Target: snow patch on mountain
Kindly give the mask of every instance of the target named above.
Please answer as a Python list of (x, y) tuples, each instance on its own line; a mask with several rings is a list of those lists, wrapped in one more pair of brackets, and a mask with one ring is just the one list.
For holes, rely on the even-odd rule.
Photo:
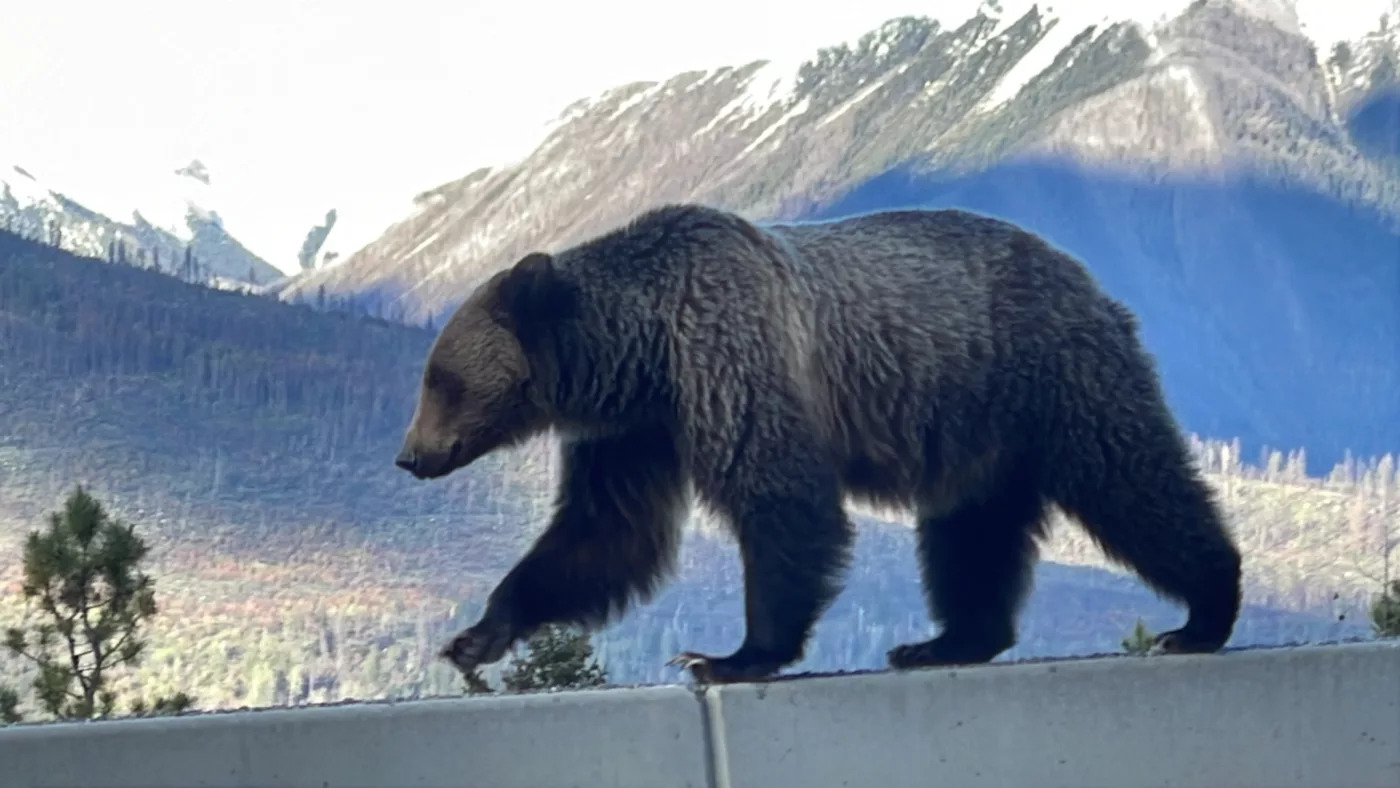
[(747, 155), (755, 150), (783, 126), (804, 113), (809, 109), (810, 101), (806, 97), (797, 103), (774, 123), (762, 132), (748, 145), (741, 151), (740, 156)]
[(1128, 3), (1117, 0), (1061, 0), (1047, 3), (1042, 0), (1008, 0), (1002, 3), (989, 0), (982, 5), (981, 13), (998, 21), (992, 35), (997, 35), (1032, 11), (1038, 11), (1047, 18), (1055, 19), (1074, 30), (1064, 42), (1090, 25), (1104, 25), (1122, 22), (1134, 22), (1146, 28), (1154, 27), (1179, 15), (1190, 5), (1191, 0), (1132, 0)]
[[(32, 170), (7, 157), (0, 160), (0, 227), (53, 244), (79, 254), (125, 261), (180, 276), (193, 276), (219, 287), (235, 281), (266, 282), (285, 274), (250, 251), (225, 230), (222, 219), (212, 207), (217, 200), (207, 168), (196, 159), (182, 167), (144, 177), (134, 176), (124, 181), (118, 194), (108, 190), (76, 191), (37, 177)], [(181, 267), (187, 253), (193, 253), (191, 266)]]
[(876, 79), (826, 114), (817, 124), (818, 129), (837, 119), (858, 105), (887, 84), (891, 78), (906, 69), (907, 66), (887, 73)]
[(784, 61), (768, 61), (751, 75), (739, 99), (742, 107), (750, 111), (762, 112), (772, 105), (786, 101), (790, 99), (796, 86), (797, 74), (801, 64)]
[(17, 165), (12, 165), (9, 172), (0, 174), (0, 183), (6, 187), (14, 198), (22, 204), (33, 204), (44, 200), (51, 199), (51, 193), (45, 188), (27, 171)]
[(622, 116), (629, 109), (640, 104), (658, 93), (665, 86), (661, 83), (656, 83), (644, 89), (635, 91), (632, 95), (620, 102), (609, 119), (614, 120)]
[(48, 238), (52, 222), (63, 215), (65, 207), (59, 195), (68, 196), (46, 180), (38, 178), (29, 168), (0, 157), (0, 229), (6, 229), (32, 237)]
[(25, 209), (42, 207), (47, 210), (57, 211), (63, 208), (58, 198), (60, 194), (71, 199), (72, 195), (46, 177), (23, 165), (20, 159), (7, 157), (7, 151), (0, 150), (0, 193), (7, 193), (14, 202), (12, 208)]
[(773, 105), (786, 102), (792, 98), (796, 83), (797, 65), (779, 61), (765, 61), (746, 78), (742, 89), (736, 97), (718, 110), (708, 123), (696, 131), (692, 136), (697, 137), (708, 133), (737, 114), (742, 113), (747, 116), (739, 128), (745, 128), (760, 117)]
[[(1014, 0), (1000, 3), (995, 0), (987, 0), (980, 9), (981, 13), (998, 21), (992, 35), (999, 35), (1030, 12), (1039, 10), (1048, 29), (1040, 40), (1002, 79), (976, 110), (983, 113), (1010, 102), (1030, 82), (1048, 69), (1076, 37), (1092, 25), (1100, 35), (1107, 26), (1125, 22), (1136, 24), (1147, 41), (1155, 44), (1157, 27), (1181, 14), (1192, 4), (1191, 0), (1135, 0), (1131, 3), (1073, 0), (1042, 4), (1031, 0)], [(1343, 4), (1332, 0), (1208, 0), (1214, 2), (1228, 2), (1248, 14), (1267, 21), (1281, 29), (1310, 38), (1324, 55), (1335, 43), (1359, 41), (1373, 34), (1381, 25), (1382, 16), (1389, 14), (1391, 27), (1400, 27), (1400, 0), (1347, 0)]]
[(46, 180), (40, 181), (21, 165), (11, 163), (9, 171), (0, 173), (0, 177), (23, 207), (50, 202), (54, 209), (62, 209), (54, 196), (59, 194), (89, 210), (117, 223), (139, 226), (143, 223), (163, 232), (182, 243), (191, 243), (196, 235), (193, 223), (202, 221), (223, 227), (222, 219), (212, 206), (217, 205), (218, 198), (207, 169), (197, 158), (184, 166), (161, 173), (131, 176), (119, 195), (94, 190), (78, 193), (58, 187)]
[(192, 189), (171, 189), (162, 184), (152, 184), (140, 192), (134, 191), (132, 197), (138, 207), (131, 209), (130, 218), (143, 220), (183, 241), (189, 241), (194, 237), (189, 225), (190, 214), (200, 219), (211, 220), (214, 214), (205, 207), (208, 203), (189, 193)]
[(1007, 72), (978, 108), (981, 112), (997, 107), (1013, 99), (1025, 85), (1052, 65), (1055, 59), (1082, 30), (1073, 21), (1064, 19), (1052, 19), (1048, 22), (1049, 30), (1043, 34), (1038, 43)]
[(993, 35), (998, 35), (1033, 11), (1042, 11), (1042, 24), (1048, 28), (1036, 45), (1013, 66), (979, 107), (979, 112), (993, 109), (1013, 99), (1025, 86), (1051, 66), (1076, 37), (1093, 25), (1100, 35), (1106, 27), (1123, 22), (1137, 23), (1147, 33), (1156, 26), (1174, 17), (1187, 7), (1189, 0), (1134, 0), (1130, 3), (1070, 2), (1047, 4), (1042, 10), (1037, 2), (985, 3), (981, 12), (998, 20)]
[(224, 225), (213, 206), (218, 205), (218, 196), (206, 167), (197, 159), (182, 167), (164, 172), (134, 177), (119, 197), (107, 196), (88, 206), (120, 221), (138, 223), (142, 221), (186, 243), (194, 239), (192, 220)]
[(406, 254), (405, 257), (412, 257), (425, 249), (434, 242), (441, 236), (441, 231), (437, 231), (430, 234)]

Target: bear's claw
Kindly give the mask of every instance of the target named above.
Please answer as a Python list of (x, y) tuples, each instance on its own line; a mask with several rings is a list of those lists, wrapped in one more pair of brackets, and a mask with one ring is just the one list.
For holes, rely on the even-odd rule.
[(715, 657), (700, 653), (688, 651), (682, 652), (668, 661), (667, 665), (677, 665), (689, 670), (697, 682), (703, 684), (714, 684), (748, 682), (761, 682), (772, 678), (781, 667), (781, 663), (766, 659), (754, 659), (750, 651), (742, 649), (734, 654), (726, 657)]
[(445, 646), (439, 652), (439, 657), (449, 661), (465, 676), (469, 675), (481, 665), (494, 663), (503, 657), (513, 641), (509, 627), (503, 626), (482, 621), (458, 634)]
[(678, 654), (665, 663), (671, 666), (678, 666), (689, 671), (694, 679), (699, 683), (710, 683), (713, 679), (710, 665), (712, 658), (701, 653), (685, 651)]
[(1178, 629), (1162, 633), (1157, 636), (1148, 651), (1149, 655), (1213, 653), (1220, 650), (1221, 644), (1200, 641), (1193, 638), (1182, 629)]

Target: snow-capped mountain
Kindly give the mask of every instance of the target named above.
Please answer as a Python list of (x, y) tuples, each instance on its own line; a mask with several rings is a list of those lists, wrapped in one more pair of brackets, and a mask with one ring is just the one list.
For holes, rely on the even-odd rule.
[(1003, 3), (987, 0), (976, 16), (953, 28), (922, 17), (892, 20), (853, 44), (826, 48), (795, 68), (765, 62), (680, 74), (665, 82), (628, 84), (569, 106), (540, 146), (522, 161), (477, 171), (419, 195), (413, 212), (378, 239), (333, 265), (288, 281), (284, 292), (369, 293), (398, 302), (414, 319), (441, 312), (463, 297), (474, 282), (532, 249), (571, 243), (664, 200), (699, 199), (765, 218), (802, 216), (896, 165), (965, 173), (1016, 157), (1052, 155), (1151, 175), (1243, 167), (1266, 170), (1395, 207), (1395, 173), (1360, 156), (1346, 129), (1347, 116), (1376, 91), (1397, 51), (1400, 0), (1357, 0), (1343, 23), (1334, 4), (1313, 0), (1139, 0), (1107, 14), (1097, 2)]
[(217, 197), (208, 169), (197, 159), (183, 166), (129, 185), (125, 202), (133, 206), (120, 215), (114, 209), (104, 213), (84, 204), (81, 198), (44, 182), (20, 164), (0, 165), (0, 228), (41, 239), (74, 252), (151, 267), (189, 279), (198, 279), (218, 286), (237, 287), (270, 283), (284, 274), (251, 252), (226, 230), (216, 209)]
[(620, 86), (568, 106), (543, 142), (522, 160), (476, 171), (418, 195), (413, 213), (335, 265), (287, 279), (278, 287), (283, 298), (354, 297), (417, 321), (441, 319), (485, 277), (534, 250), (559, 248), (608, 229), (647, 208), (669, 201), (697, 200), (763, 219), (810, 219), (900, 205), (957, 205), (1018, 220), (1085, 259), (1108, 289), (1138, 311), (1177, 412), (1191, 430), (1244, 437), (1246, 447), (1307, 445), (1310, 456), (1329, 463), (1342, 450), (1385, 452), (1400, 446), (1400, 221), (1400, 105), (1393, 84), (1400, 5), (1394, 0), (1325, 3), (1315, 0), (1205, 0), (1114, 4), (1132, 14), (1067, 1), (1012, 7), (1009, 0), (955, 24), (909, 17), (892, 20), (854, 42), (826, 48), (795, 67), (763, 61)]

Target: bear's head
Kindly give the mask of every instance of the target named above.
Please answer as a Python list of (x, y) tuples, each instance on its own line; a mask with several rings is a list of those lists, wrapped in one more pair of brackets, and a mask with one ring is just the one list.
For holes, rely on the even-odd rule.
[(395, 464), (420, 479), (441, 478), (499, 447), (516, 442), (549, 426), (550, 408), (548, 392), (540, 385), (550, 331), (567, 315), (572, 288), (559, 274), (552, 256), (534, 252), (479, 286), (446, 322), (430, 350), (422, 376), (418, 402)]

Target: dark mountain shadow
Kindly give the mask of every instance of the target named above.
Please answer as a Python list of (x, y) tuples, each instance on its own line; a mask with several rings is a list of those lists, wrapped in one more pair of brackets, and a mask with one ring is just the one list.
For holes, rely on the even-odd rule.
[(1391, 160), (1400, 165), (1400, 83), (1370, 95), (1350, 112), (1345, 122), (1353, 143), (1370, 156)]
[(1240, 437), (1246, 459), (1258, 458), (1261, 447), (1306, 448), (1309, 472), (1325, 472), (1347, 452), (1366, 457), (1400, 450), (1400, 235), (1383, 217), (1310, 192), (1243, 177), (1210, 182), (1181, 179), (1149, 181), (1054, 161), (1023, 161), (968, 175), (925, 174), (901, 167), (876, 177), (801, 218), (815, 220), (896, 207), (959, 207), (1016, 221), (1084, 260), (1107, 290), (1139, 313), (1145, 343), (1157, 358), (1171, 405), (1186, 429), (1211, 437)]

